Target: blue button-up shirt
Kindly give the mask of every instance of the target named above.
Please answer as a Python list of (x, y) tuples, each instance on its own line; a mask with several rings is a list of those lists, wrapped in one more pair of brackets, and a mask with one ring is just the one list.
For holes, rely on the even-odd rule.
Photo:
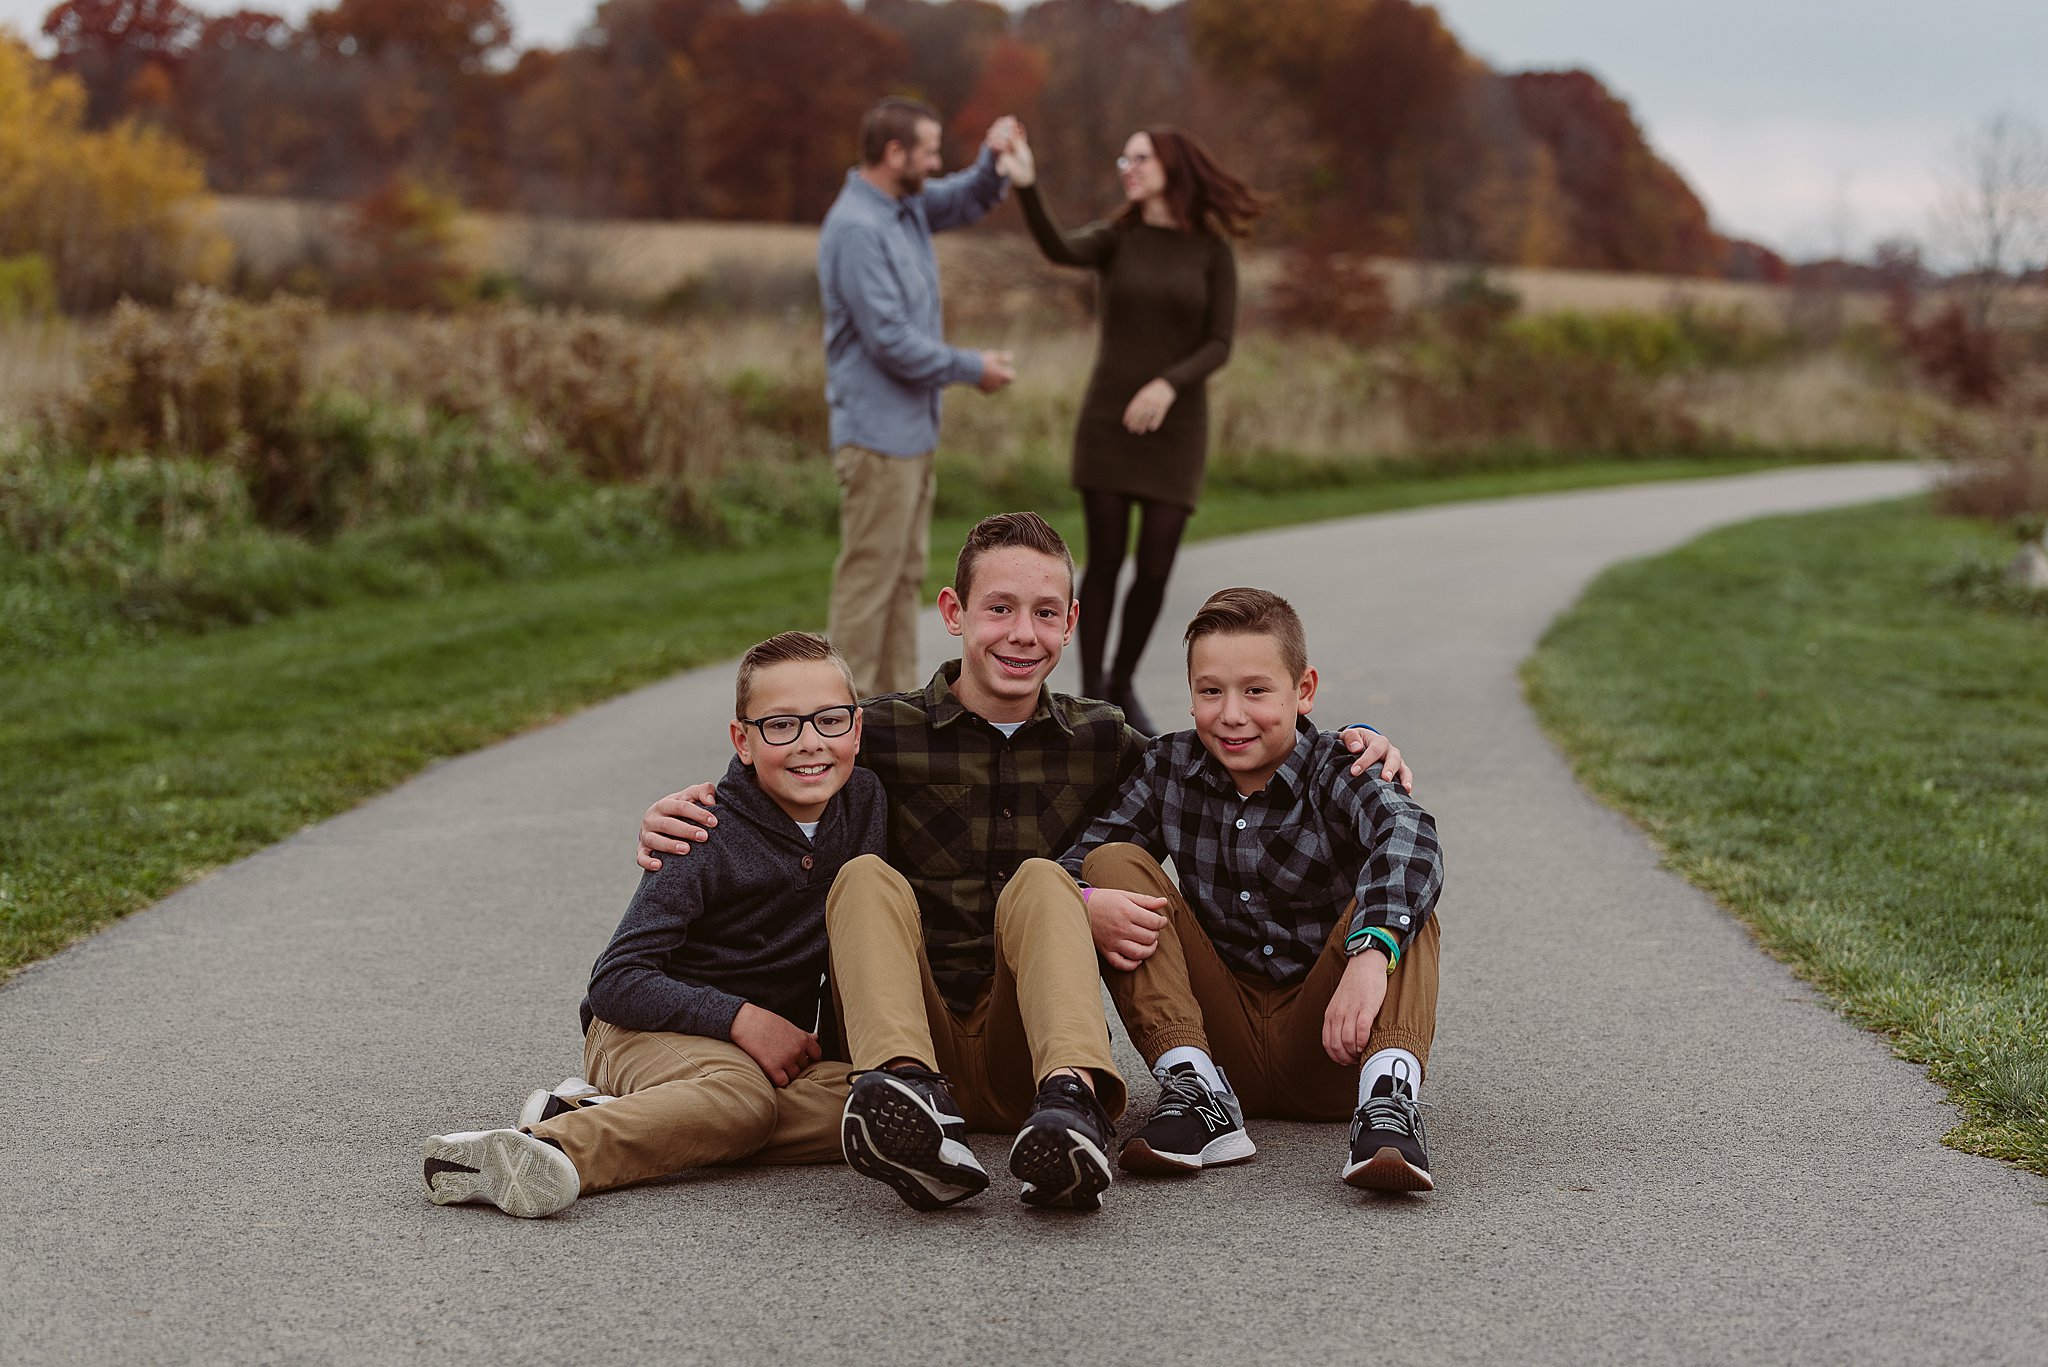
[(818, 270), (823, 308), (831, 441), (835, 447), (852, 444), (893, 456), (918, 457), (936, 448), (943, 386), (979, 382), (983, 373), (979, 352), (945, 345), (933, 233), (975, 222), (1003, 199), (1008, 182), (995, 171), (995, 155), (985, 147), (973, 167), (926, 183), (920, 192), (897, 199), (877, 189), (853, 170), (824, 220), (819, 242)]

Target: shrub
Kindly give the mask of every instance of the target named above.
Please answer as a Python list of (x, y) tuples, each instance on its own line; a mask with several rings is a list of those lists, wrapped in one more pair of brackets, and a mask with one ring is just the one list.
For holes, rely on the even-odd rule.
[(1349, 253), (1302, 246), (1285, 254), (1280, 277), (1266, 294), (1266, 313), (1273, 325), (1283, 332), (1315, 331), (1338, 337), (1355, 346), (1367, 346), (1386, 340), (1396, 331), (1401, 317), (1393, 304), (1386, 277), (1369, 262)]
[(259, 305), (237, 300), (207, 289), (188, 288), (180, 292), (174, 308), (159, 312), (126, 302), (117, 307), (104, 333), (86, 350), (86, 387), (56, 420), (62, 436), (81, 449), (111, 453), (149, 451), (166, 456), (218, 460), (251, 473), (295, 445), (297, 415), (307, 387), (313, 337), (322, 315), (317, 303), (286, 298)]
[(343, 242), (344, 265), (335, 297), (346, 307), (409, 310), (450, 310), (473, 293), (472, 271), (460, 260), (460, 203), (452, 197), (438, 194), (412, 178), (398, 174), (352, 204)]
[(59, 302), (73, 309), (103, 308), (123, 296), (167, 299), (180, 283), (222, 279), (233, 256), (226, 240), (209, 220), (202, 165), (195, 154), (160, 129), (126, 120), (101, 132), (86, 131), (84, 88), (71, 76), (53, 76), (18, 39), (0, 32), (0, 256), (41, 255)]
[(0, 258), (0, 321), (11, 322), (46, 317), (57, 311), (57, 297), (54, 279), (45, 258), (36, 252), (18, 256)]
[(1459, 331), (1410, 348), (1388, 362), (1384, 374), (1407, 427), (1423, 450), (1445, 453), (1492, 447), (1526, 447), (1612, 456), (1642, 456), (1695, 447), (1705, 435), (1683, 406), (1681, 396), (1651, 378), (1605, 356), (1557, 348), (1508, 328), (1478, 339)]
[(2048, 515), (2048, 376), (2034, 375), (1999, 407), (1952, 415), (1936, 430), (1935, 447), (1949, 462), (1937, 489), (1937, 504), (1943, 511), (2021, 525)]

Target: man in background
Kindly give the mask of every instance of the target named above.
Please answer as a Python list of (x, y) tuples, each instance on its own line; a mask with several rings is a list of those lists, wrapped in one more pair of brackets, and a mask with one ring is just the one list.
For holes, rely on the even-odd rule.
[(919, 687), (915, 629), (926, 565), (942, 389), (967, 383), (993, 394), (1013, 379), (1009, 353), (953, 348), (944, 342), (934, 233), (974, 223), (1003, 199), (1008, 183), (994, 168), (1016, 125), (1008, 116), (994, 122), (972, 167), (937, 180), (941, 123), (931, 107), (904, 99), (886, 99), (867, 112), (861, 128), (861, 166), (852, 170), (824, 221), (819, 244), (818, 273), (823, 307), (831, 438), (840, 496), (841, 549), (834, 568), (827, 634), (849, 662), (861, 697)]

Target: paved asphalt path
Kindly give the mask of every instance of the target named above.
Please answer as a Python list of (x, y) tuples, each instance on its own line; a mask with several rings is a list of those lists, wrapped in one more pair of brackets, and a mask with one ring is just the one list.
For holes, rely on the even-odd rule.
[[(1741, 518), (1891, 496), (1918, 486), (1918, 471), (1888, 466), (1815, 470), (1437, 508), (1202, 544), (1182, 558), (1166, 623), (1232, 582), (1279, 588), (1302, 607), (1324, 677), (1323, 720), (1372, 719), (1404, 745), (1448, 849), (1443, 1006), (1428, 1098), (1438, 1194), (1371, 1198), (1339, 1185), (1340, 1128), (1260, 1122), (1257, 1162), (1182, 1181), (1119, 1180), (1098, 1216), (1035, 1212), (1016, 1203), (1001, 1138), (976, 1141), (996, 1185), (964, 1208), (924, 1217), (842, 1168), (719, 1170), (588, 1200), (545, 1222), (424, 1201), (415, 1146), (432, 1131), (508, 1123), (521, 1096), (578, 1069), (574, 1008), (584, 975), (633, 889), (632, 831), (647, 800), (720, 769), (729, 666), (695, 671), (427, 773), (397, 791), (263, 852), (19, 976), (0, 992), (0, 1360), (8, 1363), (1459, 1362), (2048, 1363), (2048, 1182), (1941, 1146), (1956, 1117), (1921, 1073), (1833, 1015), (1707, 899), (1664, 871), (1639, 831), (1582, 794), (1521, 703), (1514, 666), (1596, 570)], [(1183, 697), (1172, 633), (1162, 629), (1141, 686), (1162, 721)]]

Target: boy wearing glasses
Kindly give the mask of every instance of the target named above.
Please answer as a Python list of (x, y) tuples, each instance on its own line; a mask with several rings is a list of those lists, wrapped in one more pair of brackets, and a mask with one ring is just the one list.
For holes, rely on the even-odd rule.
[(646, 874), (593, 973), (582, 1007), (586, 1077), (530, 1099), (519, 1128), (439, 1135), (424, 1141), (424, 1180), (435, 1204), (488, 1201), (516, 1217), (549, 1216), (583, 1195), (712, 1164), (828, 1162), (840, 1158), (840, 1116), (848, 1090), (848, 1064), (823, 1061), (816, 1031), (826, 960), (824, 901), (842, 864), (885, 849), (887, 807), (879, 778), (856, 764), (862, 717), (846, 662), (823, 637), (790, 631), (756, 645), (740, 662), (730, 734), (736, 754), (718, 791), (722, 838), (695, 857)]

